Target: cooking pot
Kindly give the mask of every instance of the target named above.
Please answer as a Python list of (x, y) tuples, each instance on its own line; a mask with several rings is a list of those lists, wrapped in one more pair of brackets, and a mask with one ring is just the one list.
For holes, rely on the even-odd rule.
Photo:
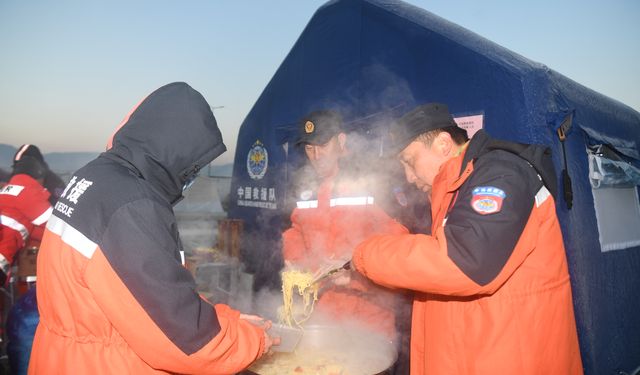
[(393, 365), (397, 358), (397, 349), (395, 343), (379, 334), (356, 327), (321, 325), (303, 326), (303, 334), (298, 345), (293, 353), (276, 352), (265, 356), (251, 366), (246, 374), (271, 375), (279, 375), (292, 373), (309, 374), (373, 375), (383, 373)]

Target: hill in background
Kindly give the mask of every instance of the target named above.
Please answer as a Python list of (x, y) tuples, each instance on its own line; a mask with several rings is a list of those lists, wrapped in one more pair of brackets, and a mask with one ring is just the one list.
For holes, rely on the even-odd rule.
[(14, 147), (9, 145), (4, 144), (0, 144), (0, 168), (4, 170), (8, 170), (12, 163), (12, 159), (15, 154), (15, 152), (18, 150)]
[[(100, 153), (94, 152), (54, 152), (42, 154), (44, 157), (51, 170), (62, 175), (71, 173), (78, 169), (97, 156)], [(13, 158), (18, 149), (10, 145), (0, 144), (0, 168), (10, 172)]]
[[(98, 156), (99, 152), (54, 152), (52, 153), (46, 153), (43, 155), (51, 170), (58, 174), (64, 179), (78, 169)], [(18, 149), (12, 145), (0, 144), (0, 168), (6, 172), (10, 172), (13, 158)], [(229, 177), (232, 175), (233, 163), (221, 165), (212, 165), (207, 169), (202, 171), (202, 175)]]

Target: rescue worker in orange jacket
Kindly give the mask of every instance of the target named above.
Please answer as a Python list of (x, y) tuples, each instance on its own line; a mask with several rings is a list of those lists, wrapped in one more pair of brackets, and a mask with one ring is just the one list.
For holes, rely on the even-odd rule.
[(52, 208), (48, 201), (50, 193), (42, 186), (47, 169), (45, 165), (35, 158), (25, 157), (14, 165), (13, 174), (7, 184), (0, 189), (0, 285), (4, 285), (10, 268), (18, 251), (26, 246), (28, 242), (38, 243), (42, 238), (44, 231), (44, 226), (52, 213)]
[[(298, 144), (302, 145), (312, 168), (298, 176), (296, 206), (291, 215), (292, 226), (283, 233), (283, 257), (286, 265), (316, 272), (321, 272), (333, 266), (343, 264), (351, 258), (352, 251), (359, 242), (374, 234), (400, 234), (409, 232), (376, 205), (365, 177), (347, 169), (341, 161), (347, 160), (346, 135), (342, 129), (342, 119), (338, 113), (330, 110), (313, 111), (300, 121)], [(396, 296), (355, 273), (343, 272), (326, 281), (321, 290), (314, 314), (320, 315), (335, 321), (356, 319), (381, 333), (395, 337), (394, 308), (398, 301)]]
[(431, 197), (433, 225), (431, 235), (390, 235), (373, 237), (360, 244), (354, 252), (353, 265), (362, 274), (381, 285), (412, 290), (414, 294), (411, 345), (411, 374), (581, 374), (582, 370), (567, 263), (553, 195), (556, 185), (549, 153), (544, 148), (495, 140), (481, 130), (467, 143), (467, 132), (457, 127), (445, 104), (432, 103), (420, 106), (404, 116), (392, 126), (390, 134), (404, 168), (407, 180)]
[(40, 314), (29, 367), (29, 374), (233, 374), (247, 367), (267, 351), (272, 343), (258, 317), (245, 316), (223, 304), (211, 305), (196, 292), (196, 285), (190, 273), (183, 265), (182, 247), (172, 206), (180, 200), (183, 193), (201, 169), (225, 151), (222, 137), (210, 107), (201, 94), (185, 83), (178, 82), (163, 86), (146, 97), (126, 119), (114, 136), (109, 149), (75, 173), (61, 196), (47, 225), (38, 258), (38, 281), (37, 296)]

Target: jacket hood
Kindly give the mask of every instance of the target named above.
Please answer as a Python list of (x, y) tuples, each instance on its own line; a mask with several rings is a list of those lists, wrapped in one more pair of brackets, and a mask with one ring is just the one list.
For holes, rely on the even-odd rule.
[(175, 82), (159, 88), (144, 99), (134, 110), (113, 136), (112, 147), (105, 153), (127, 162), (141, 177), (149, 182), (172, 203), (181, 198), (183, 185), (202, 168), (226, 151), (222, 136), (210, 107), (202, 95), (184, 82)]
[(30, 157), (34, 158), (43, 164), (45, 162), (44, 158), (41, 152), (37, 146), (30, 144), (24, 144), (18, 149), (14, 155), (13, 162), (14, 164), (19, 161), (24, 157)]

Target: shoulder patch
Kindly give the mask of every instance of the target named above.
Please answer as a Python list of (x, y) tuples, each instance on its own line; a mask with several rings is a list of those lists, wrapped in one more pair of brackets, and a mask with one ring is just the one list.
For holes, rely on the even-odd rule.
[(503, 201), (507, 194), (502, 190), (496, 187), (490, 186), (480, 186), (472, 189), (471, 207), (477, 212), (482, 215), (493, 214), (501, 211)]

